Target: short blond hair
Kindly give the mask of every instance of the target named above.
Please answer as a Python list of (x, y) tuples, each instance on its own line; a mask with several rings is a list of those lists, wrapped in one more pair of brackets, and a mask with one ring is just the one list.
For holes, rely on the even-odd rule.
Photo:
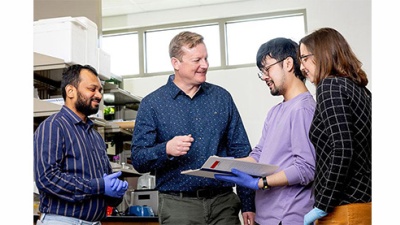
[(174, 57), (180, 60), (181, 62), (183, 54), (182, 47), (185, 46), (189, 48), (192, 48), (202, 43), (204, 44), (204, 39), (202, 35), (193, 32), (187, 31), (183, 31), (176, 35), (171, 41), (169, 47), (169, 52), (170, 58)]

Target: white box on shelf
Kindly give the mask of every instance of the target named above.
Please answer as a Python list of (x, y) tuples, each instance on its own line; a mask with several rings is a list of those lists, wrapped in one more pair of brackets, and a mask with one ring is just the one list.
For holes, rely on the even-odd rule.
[(43, 20), (34, 21), (34, 34), (33, 51), (39, 53), (58, 58), (63, 59), (65, 63), (72, 64), (81, 64), (83, 65), (88, 64), (97, 69), (98, 69), (98, 58), (97, 54), (98, 46), (98, 32), (96, 24), (85, 17), (58, 17), (60, 18), (41, 19)]
[(110, 54), (109, 54), (100, 48), (98, 50), (98, 72), (100, 79), (104, 80), (108, 80), (111, 79), (111, 58)]
[(92, 21), (85, 17), (76, 17), (74, 18), (78, 20), (82, 23), (85, 24), (87, 28), (86, 31), (87, 34), (86, 39), (87, 46), (86, 59), (86, 64), (88, 64), (95, 68), (97, 70), (99, 70), (98, 59), (98, 49), (99, 45), (98, 36), (98, 29), (96, 24)]

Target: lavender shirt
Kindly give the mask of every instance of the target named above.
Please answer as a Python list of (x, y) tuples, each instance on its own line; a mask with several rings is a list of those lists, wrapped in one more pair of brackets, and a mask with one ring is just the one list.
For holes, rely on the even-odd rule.
[(249, 155), (261, 163), (271, 164), (279, 166), (277, 172), (283, 170), (287, 177), (289, 186), (273, 187), (266, 190), (260, 190), (256, 191), (256, 221), (261, 224), (279, 224), (280, 220), (284, 224), (297, 225), (295, 224), (304, 225), (304, 215), (312, 209), (314, 201), (312, 194), (312, 182), (314, 178), (315, 164), (315, 151), (313, 146), (309, 139), (309, 131), (315, 108), (316, 103), (312, 96), (309, 92), (305, 92), (286, 102), (279, 103), (270, 110), (264, 123), (261, 139)]

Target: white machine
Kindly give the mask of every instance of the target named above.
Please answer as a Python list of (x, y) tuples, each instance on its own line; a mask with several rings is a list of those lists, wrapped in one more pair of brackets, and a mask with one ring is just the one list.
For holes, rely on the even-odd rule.
[(129, 205), (133, 206), (136, 205), (147, 206), (151, 207), (155, 215), (158, 215), (158, 190), (136, 190), (131, 192), (131, 204)]

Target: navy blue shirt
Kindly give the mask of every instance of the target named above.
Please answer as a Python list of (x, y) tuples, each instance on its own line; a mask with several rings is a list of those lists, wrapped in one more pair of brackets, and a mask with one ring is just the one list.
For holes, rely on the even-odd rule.
[(59, 112), (50, 116), (38, 126), (34, 134), (34, 173), (35, 181), (40, 193), (40, 200), (39, 211), (42, 213), (48, 213), (71, 217), (89, 221), (98, 221), (102, 219), (106, 216), (106, 205), (115, 206), (122, 202), (122, 199), (108, 197), (104, 195), (104, 185), (103, 174), (112, 172), (111, 166), (106, 151), (106, 146), (102, 137), (93, 127), (93, 123), (89, 118), (85, 124), (69, 107), (63, 106)]
[[(224, 157), (247, 157), (251, 149), (250, 143), (240, 116), (235, 104), (229, 92), (219, 86), (204, 82), (196, 94), (191, 98), (182, 91), (173, 83), (174, 75), (171, 75), (166, 84), (143, 98), (140, 105), (135, 123), (132, 141), (132, 164), (137, 171), (142, 173), (150, 171), (156, 173), (156, 188), (160, 191), (195, 191), (202, 188), (216, 188), (233, 186), (233, 184), (213, 179), (181, 174), (181, 171), (200, 168), (209, 157), (213, 155)], [(187, 154), (179, 157), (169, 157), (166, 153), (166, 143), (174, 137), (191, 134), (194, 140)], [(238, 187), (238, 194), (243, 204), (244, 211), (255, 211), (251, 209), (254, 201), (252, 197), (244, 196), (250, 192), (239, 190), (243, 187)]]

